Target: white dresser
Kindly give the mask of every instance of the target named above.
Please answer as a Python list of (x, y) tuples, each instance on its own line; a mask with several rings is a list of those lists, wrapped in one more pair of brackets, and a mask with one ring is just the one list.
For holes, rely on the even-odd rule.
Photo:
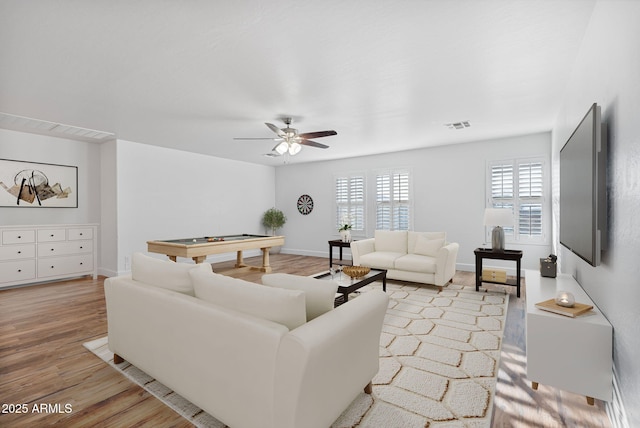
[[(526, 336), (527, 376), (535, 390), (541, 383), (586, 396), (589, 404), (593, 404), (594, 397), (608, 402), (612, 400), (613, 378), (613, 331), (612, 326), (573, 277), (563, 273), (554, 278), (541, 277), (539, 272), (534, 270), (526, 270)], [(567, 291), (574, 294), (576, 302), (595, 306), (592, 311), (574, 318), (556, 314), (536, 308), (535, 304), (555, 297), (557, 291)]]
[(95, 280), (97, 276), (97, 224), (75, 224), (71, 225), (40, 225), (0, 226), (0, 288), (18, 285), (86, 275), (92, 275)]

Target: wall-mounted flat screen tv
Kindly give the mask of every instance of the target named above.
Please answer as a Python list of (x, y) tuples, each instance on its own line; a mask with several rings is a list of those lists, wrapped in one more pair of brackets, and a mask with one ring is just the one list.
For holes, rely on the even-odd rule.
[(560, 216), (559, 229), (560, 243), (565, 247), (591, 265), (596, 266), (600, 265), (601, 254), (606, 242), (607, 220), (606, 171), (606, 137), (601, 120), (600, 106), (594, 103), (581, 121), (560, 152)]

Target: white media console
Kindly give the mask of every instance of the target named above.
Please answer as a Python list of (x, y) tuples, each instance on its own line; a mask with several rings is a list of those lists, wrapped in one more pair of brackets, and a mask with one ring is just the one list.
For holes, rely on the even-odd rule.
[[(543, 278), (537, 270), (526, 270), (526, 335), (527, 377), (532, 383), (533, 389), (537, 389), (538, 384), (548, 385), (586, 396), (589, 404), (594, 404), (594, 398), (606, 401), (612, 401), (613, 376), (612, 355), (613, 351), (612, 342), (613, 330), (611, 325), (572, 276), (560, 273), (556, 278)], [(536, 308), (534, 304), (555, 298), (557, 291), (567, 291), (574, 294), (576, 302), (595, 306), (593, 310), (574, 318), (553, 313)]]

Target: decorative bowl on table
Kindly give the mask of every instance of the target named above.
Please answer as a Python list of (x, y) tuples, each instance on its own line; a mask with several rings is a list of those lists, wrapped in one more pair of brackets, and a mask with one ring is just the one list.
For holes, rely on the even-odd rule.
[(359, 266), (344, 266), (343, 268), (343, 272), (347, 275), (352, 278), (359, 278), (364, 276), (369, 273), (371, 269), (369, 267)]

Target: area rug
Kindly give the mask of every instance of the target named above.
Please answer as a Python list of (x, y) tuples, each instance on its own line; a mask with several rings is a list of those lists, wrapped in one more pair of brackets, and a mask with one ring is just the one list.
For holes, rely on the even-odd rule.
[[(387, 286), (390, 302), (384, 322), (380, 345), (380, 370), (373, 380), (373, 391), (371, 395), (361, 393), (334, 423), (331, 428), (373, 427), (424, 428), (490, 427), (508, 299), (508, 295), (500, 292), (476, 292), (474, 287), (467, 287), (451, 284), (439, 293), (435, 287), (408, 285), (404, 283), (388, 281)], [(187, 419), (197, 427), (223, 428), (225, 425), (127, 362), (115, 365), (105, 337), (85, 344), (85, 347)], [(362, 293), (382, 286), (377, 283), (361, 288)]]

